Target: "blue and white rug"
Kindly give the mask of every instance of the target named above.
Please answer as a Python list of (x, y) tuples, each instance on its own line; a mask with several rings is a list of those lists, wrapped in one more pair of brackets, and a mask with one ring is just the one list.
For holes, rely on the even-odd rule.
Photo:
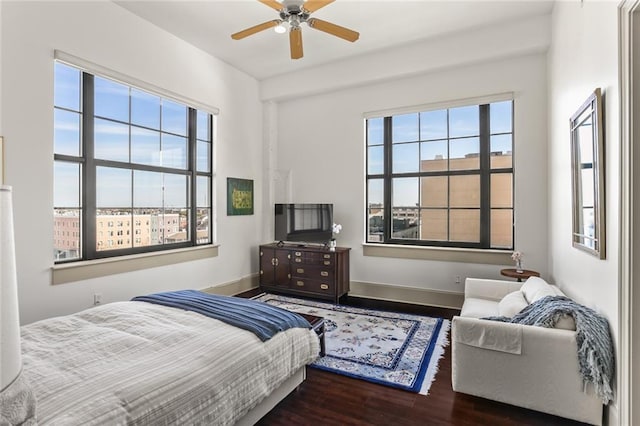
[(444, 355), (444, 348), (448, 343), (448, 333), (451, 322), (445, 319), (398, 313), (372, 310), (269, 294), (263, 294), (254, 298), (290, 311), (323, 317), (325, 321), (326, 356), (319, 358), (311, 365), (316, 368), (376, 383), (426, 395), (436, 374), (438, 361)]

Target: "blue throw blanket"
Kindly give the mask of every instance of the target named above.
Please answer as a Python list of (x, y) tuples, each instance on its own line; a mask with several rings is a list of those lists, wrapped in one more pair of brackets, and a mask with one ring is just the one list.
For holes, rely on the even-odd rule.
[(258, 301), (226, 296), (214, 295), (194, 290), (181, 290), (134, 297), (131, 301), (142, 301), (196, 312), (209, 317), (220, 320), (229, 324), (252, 332), (264, 342), (268, 340), (279, 332), (292, 328), (311, 328), (309, 322), (298, 314)]
[(614, 359), (613, 348), (609, 325), (607, 319), (588, 307), (583, 306), (564, 296), (547, 296), (529, 305), (512, 318), (504, 317), (490, 317), (486, 319), (529, 325), (553, 328), (563, 315), (569, 315), (574, 319), (576, 326), (576, 337), (580, 372), (584, 383), (592, 383), (597, 394), (605, 405), (614, 398), (611, 385), (614, 373)]

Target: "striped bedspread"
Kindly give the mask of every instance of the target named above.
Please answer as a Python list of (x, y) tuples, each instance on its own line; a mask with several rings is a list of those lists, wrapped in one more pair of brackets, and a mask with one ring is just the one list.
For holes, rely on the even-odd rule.
[(230, 425), (256, 405), (295, 371), (316, 358), (319, 351), (318, 337), (310, 330), (296, 327), (280, 333), (264, 343), (252, 333), (199, 314), (142, 302), (119, 302), (105, 305), (68, 316), (49, 319), (22, 327), (23, 373), (32, 386), (37, 399), (37, 416), (39, 425)]
[(134, 297), (132, 300), (145, 302), (192, 311), (224, 322), (252, 332), (263, 341), (270, 339), (277, 333), (294, 327), (311, 328), (309, 322), (298, 314), (268, 304), (260, 301), (235, 297), (211, 294), (195, 290), (181, 290)]

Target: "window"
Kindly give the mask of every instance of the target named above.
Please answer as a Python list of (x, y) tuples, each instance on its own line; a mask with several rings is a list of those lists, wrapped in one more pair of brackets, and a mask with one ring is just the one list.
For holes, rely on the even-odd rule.
[[(212, 243), (212, 230), (209, 225), (213, 207), (211, 193), (212, 184), (213, 118), (211, 114), (149, 92), (56, 61), (54, 71), (54, 236), (62, 229), (73, 227), (80, 231), (54, 240), (54, 257), (57, 262), (92, 259), (179, 248)], [(140, 237), (112, 240), (116, 237), (134, 234)], [(96, 231), (105, 228), (113, 229), (106, 233)], [(170, 227), (163, 227), (162, 223), (175, 223)]]
[(367, 243), (380, 243), (472, 248), (513, 249), (513, 100), (367, 118), (366, 122), (367, 236)]

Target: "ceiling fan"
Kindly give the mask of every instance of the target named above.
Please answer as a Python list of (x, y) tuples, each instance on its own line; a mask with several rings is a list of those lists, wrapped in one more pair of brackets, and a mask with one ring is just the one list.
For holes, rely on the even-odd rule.
[(239, 40), (269, 28), (276, 27), (276, 31), (281, 33), (286, 32), (286, 23), (290, 28), (289, 32), (291, 59), (298, 59), (303, 57), (303, 49), (301, 28), (300, 24), (305, 23), (312, 28), (338, 37), (351, 42), (355, 42), (359, 37), (359, 33), (344, 27), (319, 19), (310, 17), (311, 13), (331, 3), (336, 0), (282, 0), (282, 3), (275, 0), (257, 0), (279, 12), (279, 19), (276, 19), (262, 23), (231, 35), (232, 39)]

